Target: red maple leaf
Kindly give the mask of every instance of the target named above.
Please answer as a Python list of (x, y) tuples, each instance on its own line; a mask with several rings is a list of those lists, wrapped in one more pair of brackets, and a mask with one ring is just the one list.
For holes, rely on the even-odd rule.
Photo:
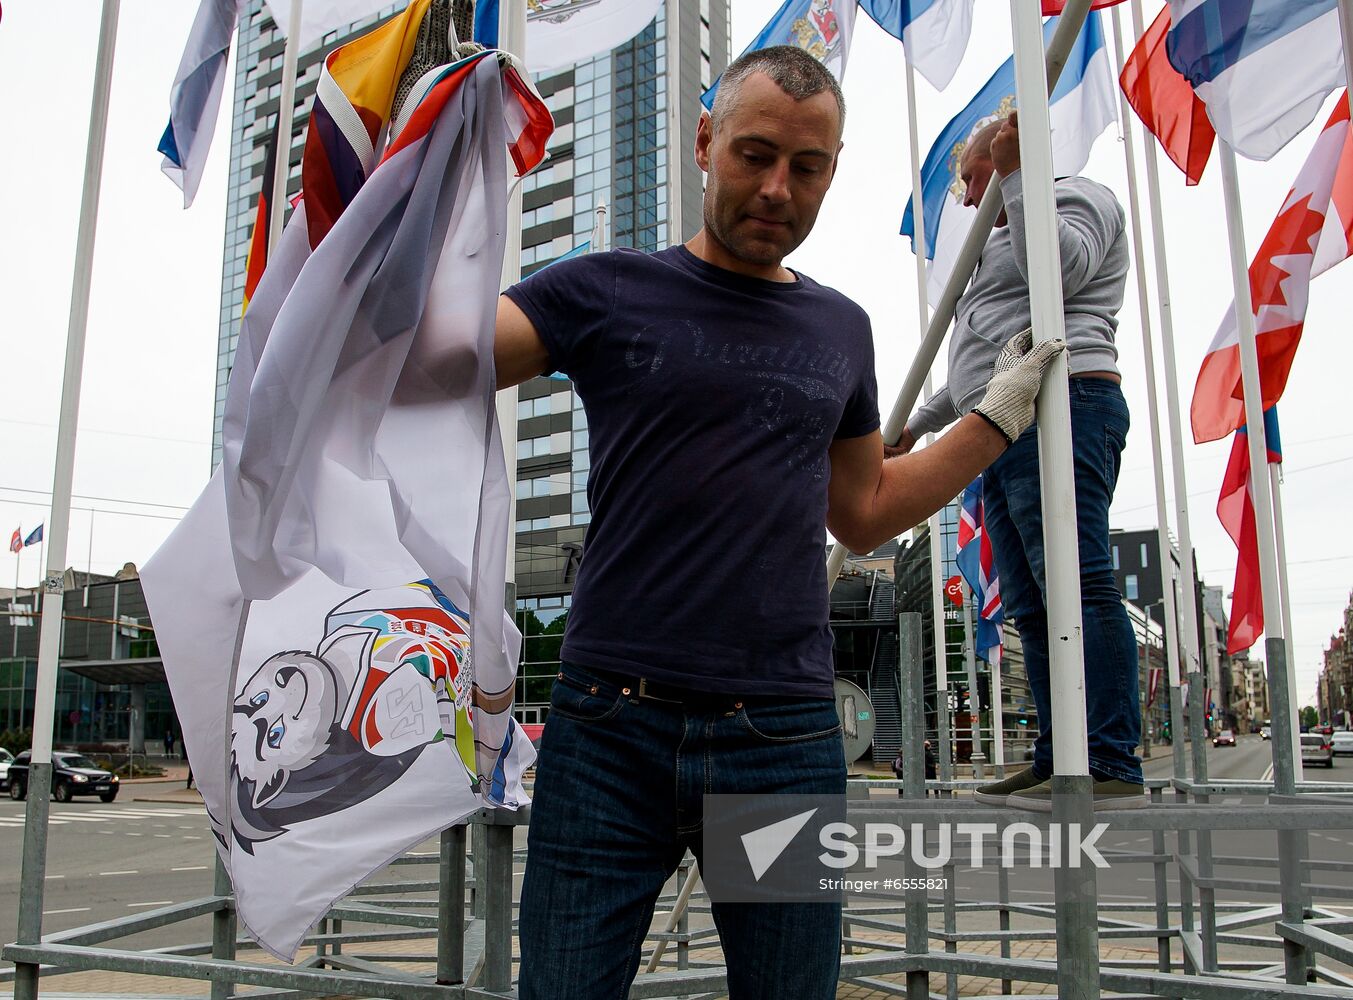
[(1311, 194), (1293, 203), (1276, 218), (1254, 259), (1250, 271), (1252, 306), (1256, 314), (1262, 306), (1283, 306), (1288, 305), (1280, 283), (1292, 273), (1275, 264), (1275, 257), (1313, 253), (1325, 220), (1325, 214), (1310, 208)]

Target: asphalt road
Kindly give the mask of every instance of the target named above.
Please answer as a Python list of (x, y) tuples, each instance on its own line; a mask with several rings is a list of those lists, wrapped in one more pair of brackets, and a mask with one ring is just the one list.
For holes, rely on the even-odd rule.
[[(93, 798), (52, 804), (47, 839), (47, 873), (43, 899), (43, 932), (52, 932), (126, 916), (172, 902), (180, 902), (210, 894), (213, 883), (214, 854), (205, 811), (201, 806), (136, 802), (130, 784), (116, 802), (106, 805)], [(0, 799), (0, 941), (14, 941), (16, 933), (25, 804)], [(205, 919), (190, 929), (184, 925), (126, 939), (128, 947), (154, 947), (210, 938)]]

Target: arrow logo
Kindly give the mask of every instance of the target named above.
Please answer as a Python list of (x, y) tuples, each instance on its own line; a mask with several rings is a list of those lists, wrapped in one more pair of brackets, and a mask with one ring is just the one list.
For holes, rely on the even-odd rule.
[(742, 835), (741, 839), (756, 882), (760, 879), (786, 849), (800, 831), (819, 809), (815, 808)]

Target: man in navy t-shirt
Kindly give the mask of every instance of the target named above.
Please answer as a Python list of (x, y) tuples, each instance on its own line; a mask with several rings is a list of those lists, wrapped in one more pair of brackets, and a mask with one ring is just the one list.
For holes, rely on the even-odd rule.
[[(869, 318), (853, 301), (780, 263), (810, 232), (836, 167), (845, 107), (835, 78), (803, 50), (780, 46), (744, 55), (724, 72), (714, 110), (700, 121), (694, 155), (707, 176), (702, 229), (688, 243), (651, 254), (622, 249), (561, 262), (508, 289), (499, 306), (495, 360), (500, 388), (556, 369), (571, 377), (585, 407), (590, 431), (589, 526), (540, 752), (520, 913), (521, 1000), (624, 996), (634, 977), (656, 899), (688, 847), (701, 859), (702, 797), (707, 793), (844, 793), (844, 757), (834, 700), (823, 526), (854, 551), (867, 551), (924, 519), (957, 493), (1028, 425), (1044, 367), (1061, 345), (1009, 351), (998, 364), (987, 398), (934, 447), (883, 463)], [(834, 997), (839, 960), (840, 903), (719, 904), (712, 910), (726, 958), (730, 997)]]

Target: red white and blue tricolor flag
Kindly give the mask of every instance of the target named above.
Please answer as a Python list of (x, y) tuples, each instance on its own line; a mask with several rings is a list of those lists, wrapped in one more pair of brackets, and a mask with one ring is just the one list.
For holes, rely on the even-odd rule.
[(977, 655), (993, 665), (999, 665), (1002, 643), (1003, 607), (1001, 601), (998, 573), (990, 540), (984, 525), (983, 483), (980, 474), (964, 491), (961, 499), (956, 558), (957, 565), (972, 591), (974, 606), (977, 613), (975, 645)]
[(1241, 155), (1264, 161), (1272, 157), (1314, 119), (1326, 97), (1344, 81), (1342, 46), (1337, 0), (1169, 0), (1172, 24), (1165, 43), (1171, 64), (1188, 80), (1205, 104), (1217, 133)]
[[(1253, 486), (1246, 425), (1236, 431), (1217, 506), (1217, 516), (1238, 550), (1228, 635), (1228, 655), (1251, 648), (1263, 631), (1264, 618), (1255, 514), (1252, 492)], [(1276, 406), (1264, 411), (1264, 427), (1269, 464), (1281, 464), (1282, 460)]]
[(10, 552), (19, 553), (23, 547), (23, 542), (20, 528), (16, 528), (12, 534), (10, 544)]

